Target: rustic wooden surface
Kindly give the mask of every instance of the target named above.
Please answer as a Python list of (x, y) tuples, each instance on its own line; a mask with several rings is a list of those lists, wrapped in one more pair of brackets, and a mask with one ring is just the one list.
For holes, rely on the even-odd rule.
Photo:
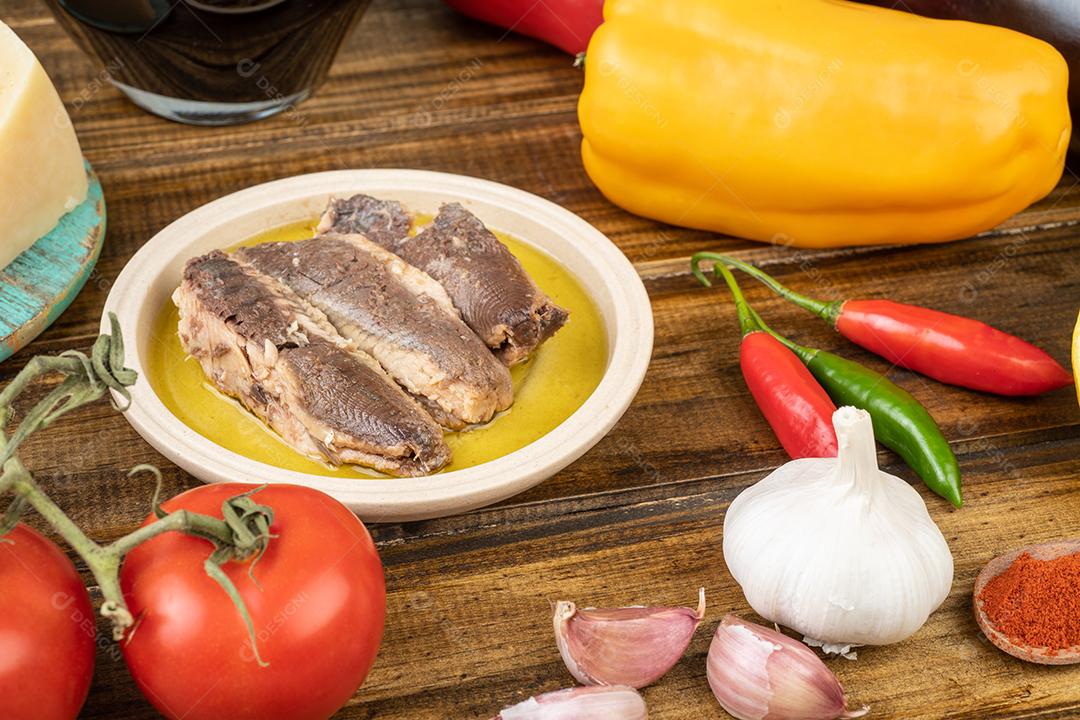
[[(174, 125), (138, 111), (109, 86), (34, 0), (2, 0), (0, 14), (37, 52), (71, 110), (85, 153), (102, 177), (109, 205), (109, 234), (98, 269), (70, 309), (38, 340), (0, 367), (0, 382), (11, 377), (32, 355), (90, 345), (109, 286), (133, 252), (166, 223), (219, 196), (276, 177), (336, 168), (407, 167), (459, 172), (509, 183), (563, 204), (607, 233), (639, 267), (654, 304), (657, 337), (652, 365), (635, 404), (608, 437), (577, 463), (538, 487), (497, 507), (436, 521), (373, 527), (386, 566), (390, 605), (384, 645), (368, 682), (338, 717), (422, 720), (491, 717), (503, 704), (571, 683), (551, 638), (550, 604), (563, 597), (594, 605), (693, 604), (699, 585), (708, 590), (708, 616), (682, 663), (644, 695), (657, 720), (726, 718), (706, 687), (704, 662), (710, 636), (725, 611), (753, 616), (724, 566), (720, 545), (723, 512), (734, 495), (786, 459), (744, 388), (737, 364), (738, 340), (733, 308), (689, 277), (686, 257), (696, 249), (725, 250), (762, 264), (793, 286), (825, 297), (888, 296), (978, 317), (1044, 346), (1063, 363), (1080, 300), (1080, 185), (1070, 172), (1050, 197), (981, 238), (937, 247), (800, 252), (657, 225), (613, 208), (591, 185), (579, 164), (575, 104), (582, 77), (560, 52), (454, 16), (435, 0), (376, 0), (340, 56), (326, 85), (292, 115), (225, 130)], [(907, 372), (889, 372), (927, 405), (954, 446), (963, 468), (967, 505), (956, 512), (916, 483), (953, 549), (957, 568), (953, 593), (917, 636), (896, 646), (862, 650), (858, 662), (830, 661), (852, 696), (882, 718), (1070, 718), (1080, 716), (1080, 668), (1037, 668), (1007, 657), (979, 636), (969, 605), (972, 582), (983, 563), (1013, 546), (1080, 534), (1080, 414), (1071, 389), (1030, 400), (1005, 400), (935, 385)], [(126, 533), (143, 517), (151, 491), (145, 480), (125, 479), (125, 469), (141, 461), (160, 464), (171, 493), (198, 483), (158, 455), (104, 403), (67, 418), (26, 445), (22, 457), (63, 506), (102, 540)], [(139, 696), (115, 651), (102, 649), (84, 718), (152, 718), (155, 711)], [(885, 370), (886, 366), (752, 285), (749, 296), (776, 325), (800, 338)], [(912, 473), (883, 453), (887, 469), (913, 481)]]

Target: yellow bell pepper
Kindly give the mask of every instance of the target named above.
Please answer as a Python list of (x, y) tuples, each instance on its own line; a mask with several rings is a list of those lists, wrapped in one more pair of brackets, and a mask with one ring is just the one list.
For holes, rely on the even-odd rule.
[(1058, 52), (1042, 41), (1002, 28), (957, 21), (938, 20), (835, 0), (606, 0), (603, 23), (590, 41), (585, 62), (585, 85), (579, 105), (584, 166), (594, 183), (612, 202), (636, 214), (679, 225), (802, 247), (938, 242), (961, 238), (989, 229), (1050, 192), (1061, 175), (1071, 127), (1067, 103), (1068, 66)]

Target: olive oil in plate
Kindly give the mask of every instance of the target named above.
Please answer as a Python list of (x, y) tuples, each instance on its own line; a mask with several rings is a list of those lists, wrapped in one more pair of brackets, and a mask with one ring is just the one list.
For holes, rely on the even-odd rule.
[[(454, 457), (441, 473), (472, 467), (516, 451), (550, 432), (581, 406), (598, 385), (606, 367), (607, 351), (605, 330), (598, 309), (575, 278), (548, 255), (515, 238), (496, 232), (540, 287), (558, 304), (570, 311), (569, 321), (526, 362), (511, 369), (515, 392), (514, 405), (487, 424), (445, 434)], [(276, 434), (234, 400), (218, 392), (207, 381), (198, 362), (184, 353), (177, 336), (178, 313), (171, 301), (166, 301), (154, 324), (146, 366), (149, 383), (168, 410), (191, 429), (224, 448), (254, 460), (288, 470), (327, 476), (354, 478), (386, 478), (376, 471), (356, 466), (334, 467), (305, 457), (281, 441)], [(315, 220), (274, 229), (237, 245), (300, 240), (314, 236)], [(420, 217), (416, 222), (420, 226), (431, 219)], [(257, 483), (258, 478), (236, 478)]]

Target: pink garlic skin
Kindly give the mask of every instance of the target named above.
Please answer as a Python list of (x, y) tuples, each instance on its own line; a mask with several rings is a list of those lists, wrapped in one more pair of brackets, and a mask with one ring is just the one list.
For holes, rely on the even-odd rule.
[(862, 717), (869, 712), (868, 706), (849, 712), (843, 689), (836, 677), (811, 649), (802, 643), (772, 629), (744, 621), (730, 613), (722, 621), (715, 634), (708, 654), (707, 667), (708, 682), (721, 706), (738, 720), (832, 720)]
[(504, 710), (492, 720), (647, 720), (647, 710), (644, 700), (634, 689), (623, 686), (607, 687), (582, 687), (555, 691), (536, 696)]
[(681, 659), (704, 615), (705, 607), (704, 589), (701, 589), (698, 609), (679, 607), (632, 607), (612, 609), (577, 609), (573, 602), (559, 602), (555, 609), (554, 626), (557, 644), (568, 669), (578, 682), (587, 685), (622, 685), (641, 689), (664, 675)]

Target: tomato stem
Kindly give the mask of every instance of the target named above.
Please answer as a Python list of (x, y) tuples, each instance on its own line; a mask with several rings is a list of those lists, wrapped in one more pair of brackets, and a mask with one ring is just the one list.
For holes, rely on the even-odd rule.
[(7, 535), (17, 524), (20, 516), (27, 504), (26, 499), (20, 496), (16, 496), (9, 505), (0, 521), (0, 539)]
[(166, 532), (177, 531), (199, 536), (212, 535), (224, 544), (230, 542), (229, 531), (223, 522), (214, 518), (184, 510), (180, 510), (132, 532), (114, 541), (108, 548), (119, 556), (123, 556), (140, 544)]
[[(132, 622), (131, 614), (126, 609), (118, 579), (119, 555), (99, 545), (89, 538), (37, 484), (19, 460), (13, 457), (8, 462), (8, 472), (13, 476), (11, 486), (12, 491), (40, 514), (49, 524), (85, 561), (99, 586), (105, 601), (101, 612), (111, 620), (115, 639), (119, 639)], [(1, 442), (7, 444), (6, 437)]]
[[(234, 603), (247, 628), (257, 660), (262, 665), (250, 616), (242, 598), (220, 567), (226, 562), (260, 556), (272, 537), (273, 512), (269, 507), (257, 504), (251, 497), (257, 490), (228, 499), (223, 506), (223, 519), (183, 510), (166, 515), (160, 509), (161, 472), (149, 465), (135, 466), (128, 476), (144, 471), (153, 472), (157, 482), (152, 504), (158, 519), (104, 546), (93, 541), (40, 487), (15, 453), (24, 439), (74, 409), (102, 398), (111, 389), (126, 401), (131, 400), (127, 388), (137, 380), (136, 372), (124, 366), (123, 340), (116, 316), (110, 313), (111, 334), (102, 334), (95, 342), (90, 356), (72, 350), (59, 356), (39, 356), (32, 358), (0, 394), (0, 494), (12, 492), (15, 496), (0, 520), (0, 538), (15, 527), (25, 508), (33, 507), (85, 562), (99, 586), (104, 599), (99, 612), (112, 623), (114, 640), (120, 640), (134, 621), (120, 588), (119, 571), (123, 557), (138, 545), (164, 533), (176, 531), (203, 538), (214, 546), (204, 568), (209, 576), (216, 580)], [(12, 402), (39, 376), (60, 372), (64, 380), (28, 411), (10, 437), (5, 432), (6, 422), (13, 416)], [(113, 404), (121, 412), (127, 407)]]

